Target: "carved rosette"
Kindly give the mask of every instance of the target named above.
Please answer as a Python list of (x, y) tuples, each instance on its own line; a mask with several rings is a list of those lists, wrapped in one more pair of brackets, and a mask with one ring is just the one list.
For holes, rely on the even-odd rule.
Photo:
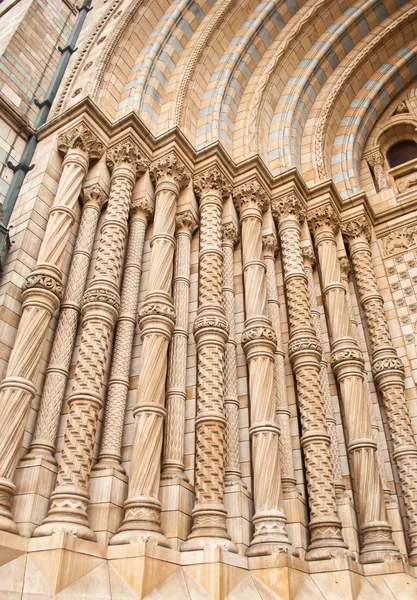
[(264, 258), (266, 269), (268, 312), (277, 341), (274, 357), (274, 381), (277, 423), (279, 428), (279, 446), (281, 461), (281, 479), (284, 492), (294, 489), (296, 482), (293, 458), (290, 422), (290, 414), (288, 403), (284, 358), (281, 336), (280, 306), (278, 301), (277, 284), (275, 270), (275, 257), (278, 251), (277, 237), (271, 233), (262, 237)]
[(88, 524), (87, 509), (89, 498), (88, 490), (99, 411), (102, 406), (106, 363), (115, 323), (120, 305), (119, 281), (123, 263), (132, 190), (137, 176), (146, 166), (146, 160), (141, 158), (138, 149), (129, 138), (110, 148), (108, 157), (114, 158), (108, 205), (102, 228), (93, 278), (83, 298), (81, 343), (74, 375), (74, 386), (68, 400), (69, 411), (56, 487), (51, 498), (51, 507), (43, 524), (35, 530), (34, 536), (44, 536), (71, 528), (78, 537), (94, 541), (95, 537)]
[(287, 300), (290, 334), (289, 353), (296, 379), (299, 408), (301, 416), (302, 436), (301, 440), (305, 458), (310, 515), (310, 543), (306, 557), (307, 560), (321, 559), (347, 553), (347, 546), (343, 540), (341, 532), (341, 524), (337, 514), (336, 496), (332, 468), (330, 441), (324, 412), (320, 374), (320, 364), (322, 349), (313, 325), (307, 276), (304, 270), (300, 242), (300, 221), (305, 215), (304, 203), (293, 193), (272, 202), (272, 212), (278, 223), (284, 275), (284, 281)]
[(380, 390), (390, 430), (393, 447), (393, 457), (396, 463), (409, 526), (408, 533), (410, 540), (409, 563), (417, 566), (417, 448), (405, 395), (404, 368), (393, 344), (387, 321), (383, 300), (379, 290), (373, 267), (370, 243), (370, 224), (364, 217), (356, 220), (354, 225), (347, 223), (343, 230), (348, 240), (350, 253), (361, 302), (365, 315), (372, 349), (372, 368), (375, 381)]
[(169, 352), (166, 400), (167, 414), (165, 430), (161, 479), (184, 478), (184, 457), (185, 413), (186, 387), (186, 367), (188, 336), (188, 325), (189, 317), (188, 313), (190, 280), (190, 257), (192, 236), (197, 227), (197, 221), (191, 210), (186, 210), (176, 215), (176, 245), (173, 286), (173, 298), (176, 315), (176, 321)]
[[(90, 158), (98, 157), (104, 148), (88, 127), (80, 124), (60, 138), (59, 145), (66, 154), (56, 195), (50, 213), (44, 237), (39, 253), (36, 267), (25, 283), (23, 294), (22, 314), (16, 339), (10, 357), (6, 376), (0, 387), (0, 479), (1, 483), (0, 504), (0, 529), (16, 533), (16, 528), (10, 512), (10, 500), (14, 490), (12, 482), (17, 465), (31, 399), (36, 392), (35, 381), (50, 321), (60, 302), (62, 291), (62, 267), (66, 253), (67, 244), (75, 215), (74, 209), (80, 195), (83, 181), (86, 175)], [(10, 431), (15, 433), (10, 441)]]
[(249, 374), (249, 396), (251, 400), (250, 419), (250, 432), (253, 462), (254, 494), (254, 536), (246, 553), (250, 556), (269, 554), (277, 551), (298, 554), (291, 545), (286, 530), (286, 518), (282, 509), (281, 465), (279, 447), (279, 432), (276, 420), (276, 402), (274, 386), (274, 361), (277, 344), (277, 338), (268, 316), (266, 269), (263, 258), (262, 227), (262, 214), (267, 205), (267, 192), (257, 180), (252, 180), (234, 189), (234, 199), (240, 213), (245, 297), (245, 327), (242, 337), (242, 345), (247, 359)]
[[(380, 479), (376, 452), (377, 448), (373, 438), (371, 421), (364, 383), (364, 362), (362, 354), (353, 335), (345, 287), (342, 283), (335, 236), (325, 220), (316, 219), (313, 223), (314, 239), (319, 259), (325, 304), (327, 311), (332, 352), (331, 357), (332, 367), (338, 381), (345, 415), (357, 415), (353, 418), (346, 418), (348, 449), (352, 458), (353, 480), (355, 484), (362, 541), (359, 560), (363, 563), (380, 562), (390, 556), (394, 558), (399, 557), (398, 551), (393, 542), (391, 528), (387, 523), (382, 483)], [(355, 236), (364, 236), (352, 225), (351, 229)]]
[(187, 540), (180, 549), (188, 551), (205, 548), (207, 544), (219, 544), (236, 553), (238, 549), (230, 540), (226, 527), (226, 510), (224, 502), (225, 454), (225, 429), (226, 423), (224, 403), (224, 376), (225, 348), (229, 329), (224, 310), (222, 291), (223, 263), (222, 240), (222, 210), (224, 189), (227, 183), (219, 168), (213, 166), (197, 176), (195, 180), (195, 190), (200, 199), (200, 246), (199, 261), (200, 269), (197, 317), (194, 324), (194, 335), (197, 345), (197, 393), (195, 486), (196, 500), (192, 515), (192, 530)]
[(165, 384), (167, 373), (167, 361), (168, 349), (176, 318), (171, 289), (173, 274), (177, 201), (180, 190), (188, 181), (188, 171), (175, 153), (171, 153), (155, 161), (151, 168), (151, 174), (156, 184), (154, 221), (149, 275), (148, 292), (139, 314), (139, 322), (142, 333), (142, 358), (138, 384), (136, 405), (133, 412), (134, 418), (134, 431), (130, 479), (123, 524), (116, 535), (111, 539), (110, 544), (123, 544), (142, 539), (150, 539), (153, 543), (168, 547), (169, 542), (162, 532), (160, 522), (160, 513), (159, 488), (164, 419), (166, 415), (165, 402)]

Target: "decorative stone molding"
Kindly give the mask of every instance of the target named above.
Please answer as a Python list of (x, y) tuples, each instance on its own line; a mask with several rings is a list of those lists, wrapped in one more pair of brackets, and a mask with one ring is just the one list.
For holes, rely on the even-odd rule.
[(47, 275), (39, 274), (32, 274), (27, 277), (22, 287), (22, 291), (24, 292), (31, 289), (37, 288), (48, 291), (52, 292), (58, 299), (60, 301), (62, 300), (63, 292), (63, 288), (61, 279), (57, 277)]
[(388, 257), (399, 252), (403, 252), (413, 247), (417, 246), (417, 224), (413, 224), (394, 230), (382, 238), (384, 256)]

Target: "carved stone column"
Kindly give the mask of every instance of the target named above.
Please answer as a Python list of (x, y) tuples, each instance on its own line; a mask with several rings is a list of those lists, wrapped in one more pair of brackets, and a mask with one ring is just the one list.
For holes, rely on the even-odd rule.
[(49, 361), (35, 430), (28, 454), (23, 457), (16, 476), (17, 494), (21, 488), (26, 492), (20, 496), (16, 495), (15, 500), (19, 500), (18, 507), (14, 501), (14, 507), (20, 533), (29, 537), (37, 525), (41, 524), (47, 513), (51, 494), (54, 488), (57, 470), (57, 464), (55, 458), (55, 444), (77, 329), (78, 322), (97, 225), (105, 195), (103, 188), (99, 184), (95, 184), (84, 190), (84, 205), (66, 288)]
[(16, 533), (17, 529), (10, 511), (11, 499), (15, 489), (13, 479), (20, 455), (23, 437), (31, 402), (36, 393), (35, 383), (50, 321), (60, 302), (62, 295), (62, 275), (61, 270), (64, 259), (70, 231), (75, 218), (74, 209), (79, 197), (90, 159), (100, 157), (103, 151), (103, 147), (96, 137), (84, 124), (75, 127), (58, 139), (58, 149), (66, 154), (57, 193), (51, 211), (35, 268), (24, 284), (22, 295), (23, 301), (21, 318), (15, 343), (10, 358), (6, 377), (0, 385), (0, 530)]
[(176, 321), (169, 352), (166, 400), (167, 410), (161, 479), (162, 525), (166, 535), (177, 549), (187, 537), (191, 527), (191, 519), (189, 515), (189, 506), (192, 505), (193, 489), (184, 473), (185, 406), (186, 398), (186, 382), (189, 312), (190, 266), (191, 243), (193, 234), (197, 227), (197, 221), (192, 211), (188, 209), (176, 215), (176, 245), (173, 287), (173, 301), (176, 314)]
[(192, 513), (193, 521), (192, 531), (187, 541), (180, 547), (184, 551), (202, 549), (212, 545), (221, 545), (230, 551), (237, 552), (237, 547), (232, 542), (226, 527), (226, 518), (227, 514), (224, 501), (225, 452), (224, 370), (225, 346), (228, 335), (228, 326), (223, 305), (222, 290), (223, 257), (222, 248), (222, 221), (223, 193), (227, 183), (217, 167), (213, 167), (195, 178), (195, 190), (200, 199), (199, 301), (197, 315), (194, 325), (194, 336), (197, 346), (197, 378), (196, 455), (195, 482), (196, 502)]
[(349, 455), (350, 454), (359, 515), (361, 542), (360, 559), (361, 563), (369, 563), (402, 559), (393, 541), (391, 528), (387, 521), (381, 481), (376, 456), (376, 446), (372, 436), (371, 423), (364, 385), (364, 363), (362, 354), (352, 334), (351, 325), (344, 286), (341, 282), (340, 272), (335, 235), (339, 225), (336, 215), (330, 205), (313, 210), (310, 216), (310, 223), (314, 232), (314, 240), (318, 253), (323, 291), (329, 324), (329, 330), (332, 352), (332, 368), (338, 380), (344, 412)]
[(373, 267), (370, 245), (371, 227), (366, 218), (362, 216), (343, 225), (343, 231), (349, 242), (350, 253), (360, 297), (368, 328), (372, 350), (372, 368), (375, 381), (381, 393), (393, 444), (393, 455), (397, 468), (406, 512), (409, 524), (408, 536), (410, 540), (409, 563), (417, 566), (417, 448), (404, 391), (404, 367), (394, 347), (388, 325), (382, 296), (379, 291)]
[(120, 305), (119, 284), (124, 255), (124, 250), (127, 234), (127, 224), (132, 191), (137, 175), (147, 167), (132, 139), (126, 139), (111, 148), (107, 155), (107, 164), (112, 173), (108, 206), (101, 232), (93, 279), (84, 295), (82, 311), (82, 330), (79, 354), (74, 375), (74, 387), (68, 399), (68, 416), (57, 480), (57, 485), (51, 497), (51, 507), (43, 524), (35, 530), (34, 537), (50, 535), (58, 531), (71, 531), (79, 537), (95, 541), (95, 535), (89, 527), (87, 512), (89, 497), (88, 491), (99, 411), (102, 407), (105, 370), (114, 325)]
[(162, 532), (160, 524), (161, 504), (159, 498), (159, 490), (163, 429), (165, 414), (165, 388), (168, 348), (175, 322), (175, 314), (171, 292), (172, 284), (175, 241), (175, 216), (179, 192), (188, 182), (189, 176), (184, 164), (172, 153), (154, 162), (151, 171), (156, 182), (155, 197), (155, 210), (149, 278), (148, 293), (139, 314), (139, 321), (142, 332), (142, 355), (137, 394), (137, 404), (134, 410), (135, 423), (128, 497), (125, 503), (125, 517), (119, 532), (110, 540), (110, 544), (123, 544), (148, 538), (155, 544), (169, 547), (169, 542)]
[(367, 152), (364, 156), (366, 161), (372, 170), (374, 175), (377, 186), (377, 192), (390, 188), (387, 176), (385, 172), (385, 161), (383, 155), (378, 147)]
[(278, 299), (277, 284), (275, 269), (275, 261), (278, 250), (278, 243), (276, 233), (270, 233), (262, 237), (264, 262), (266, 267), (266, 274), (268, 313), (272, 326), (277, 338), (277, 343), (274, 355), (274, 385), (276, 405), (276, 418), (279, 430), (279, 445), (281, 465), (281, 480), (283, 492), (283, 509), (287, 519), (286, 527), (292, 542), (300, 551), (300, 557), (304, 556), (306, 545), (306, 507), (296, 484), (292, 447), (292, 441), (290, 419), (290, 412), (288, 403), (286, 379), (284, 359), (285, 357), (282, 344), (281, 329), (280, 306)]
[[(125, 499), (127, 484), (124, 469), (121, 464), (121, 452), (124, 421), (129, 385), (129, 375), (134, 335), (137, 321), (137, 310), (142, 270), (142, 260), (145, 237), (148, 221), (153, 212), (153, 199), (146, 188), (146, 183), (150, 176), (146, 172), (135, 186), (142, 188), (137, 198), (133, 197), (130, 207), (130, 215), (129, 234), (124, 269), (120, 308), (115, 337), (111, 370), (109, 380), (103, 430), (98, 461), (93, 470), (90, 486), (91, 492), (91, 502), (88, 512), (92, 529), (96, 532), (98, 540), (107, 543), (111, 535), (115, 534), (123, 520), (123, 504)], [(153, 187), (149, 179), (149, 186)]]
[(347, 555), (347, 545), (342, 538), (341, 525), (337, 512), (335, 489), (333, 480), (330, 445), (330, 438), (327, 431), (321, 388), (320, 374), (321, 346), (314, 329), (310, 307), (307, 276), (304, 271), (300, 243), (300, 221), (305, 217), (305, 206), (295, 194), (289, 194), (272, 201), (272, 212), (278, 223), (284, 271), (284, 282), (286, 291), (290, 331), (289, 353), (296, 379), (298, 402), (301, 415), (302, 433), (301, 441), (304, 452), (310, 512), (310, 544), (306, 556), (307, 560), (330, 559), (333, 555)]
[(257, 181), (253, 180), (237, 188), (233, 194), (239, 209), (242, 233), (243, 270), (245, 294), (245, 329), (242, 336), (242, 343), (247, 359), (249, 375), (249, 393), (251, 409), (250, 435), (251, 439), (253, 468), (253, 485), (255, 513), (253, 518), (254, 536), (246, 554), (252, 556), (272, 553), (278, 551), (298, 555), (298, 551), (291, 546), (285, 526), (286, 520), (282, 507), (281, 469), (279, 447), (279, 431), (276, 419), (276, 404), (274, 386), (274, 355), (276, 347), (276, 337), (268, 317), (265, 265), (263, 261), (261, 228), (263, 219), (263, 213), (267, 206), (267, 198), (265, 190)]

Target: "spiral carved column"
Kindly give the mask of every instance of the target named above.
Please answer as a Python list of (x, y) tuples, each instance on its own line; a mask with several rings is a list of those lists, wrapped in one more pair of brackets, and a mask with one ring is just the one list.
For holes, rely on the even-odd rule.
[(103, 152), (103, 146), (86, 126), (81, 123), (58, 139), (58, 149), (66, 154), (56, 196), (51, 210), (36, 267), (24, 283), (22, 295), (23, 301), (21, 318), (15, 343), (10, 358), (6, 377), (0, 385), (0, 530), (16, 533), (17, 529), (10, 511), (11, 498), (15, 490), (13, 479), (19, 458), (26, 424), (32, 398), (36, 393), (35, 382), (50, 321), (62, 298), (62, 275), (61, 270), (64, 259), (70, 231), (75, 218), (74, 209), (79, 197), (90, 159), (100, 157)]
[(106, 361), (120, 304), (119, 283), (127, 234), (127, 224), (132, 191), (137, 175), (147, 167), (141, 156), (135, 143), (128, 138), (111, 148), (107, 154), (107, 163), (112, 173), (108, 206), (101, 232), (98, 254), (92, 281), (84, 295), (82, 311), (82, 331), (79, 355), (75, 369), (73, 389), (68, 399), (68, 417), (56, 487), (51, 498), (51, 507), (43, 524), (35, 530), (34, 537), (51, 535), (57, 531), (70, 531), (84, 539), (95, 540), (95, 536), (89, 526), (87, 515), (89, 496), (88, 491), (99, 411), (104, 403), (102, 399)]
[(279, 431), (276, 419), (276, 405), (274, 385), (274, 355), (276, 347), (276, 336), (271, 326), (268, 314), (265, 265), (263, 261), (261, 228), (263, 219), (263, 213), (267, 206), (267, 198), (264, 188), (254, 180), (238, 187), (233, 194), (239, 210), (242, 232), (243, 271), (245, 288), (245, 327), (242, 337), (242, 343), (247, 359), (249, 375), (249, 392), (251, 407), (251, 418), (250, 433), (252, 450), (254, 503), (255, 513), (253, 518), (254, 535), (246, 554), (252, 556), (272, 553), (276, 551), (298, 555), (298, 551), (291, 546), (285, 526), (286, 520), (282, 507), (281, 471), (279, 445)]
[(372, 350), (372, 367), (374, 379), (381, 393), (393, 444), (393, 457), (397, 467), (404, 504), (409, 524), (408, 536), (410, 541), (409, 560), (410, 564), (417, 565), (417, 448), (404, 391), (404, 367), (394, 347), (388, 325), (384, 308), (383, 299), (379, 291), (373, 267), (370, 245), (371, 227), (366, 218), (362, 216), (343, 225), (343, 232), (348, 240), (357, 285), (368, 328)]
[(215, 166), (195, 178), (195, 190), (200, 199), (200, 269), (198, 307), (197, 315), (194, 325), (194, 336), (197, 346), (197, 378), (196, 455), (195, 484), (196, 502), (192, 513), (193, 523), (191, 534), (181, 548), (186, 551), (200, 549), (210, 546), (221, 545), (230, 551), (237, 552), (237, 547), (231, 541), (226, 526), (226, 518), (227, 514), (224, 502), (225, 452), (224, 370), (225, 346), (228, 335), (228, 326), (223, 305), (222, 290), (223, 257), (222, 248), (222, 222), (223, 192), (226, 187), (224, 177)]
[[(30, 535), (35, 527), (41, 523), (47, 514), (49, 500), (55, 484), (57, 465), (54, 454), (55, 444), (61, 412), (77, 330), (80, 311), (97, 225), (105, 195), (103, 188), (97, 183), (84, 190), (84, 205), (66, 288), (49, 361), (35, 430), (28, 454), (23, 457), (17, 473), (17, 494), (22, 487), (24, 500), (23, 511), (16, 510), (20, 533)], [(29, 502), (27, 491), (30, 485), (31, 494), (37, 495), (37, 499)]]
[(173, 274), (175, 219), (178, 196), (181, 189), (190, 179), (184, 164), (172, 153), (154, 162), (151, 172), (156, 183), (155, 196), (155, 210), (149, 278), (148, 292), (139, 314), (139, 321), (142, 332), (142, 355), (137, 394), (137, 403), (133, 413), (135, 419), (130, 478), (127, 499), (124, 506), (125, 510), (124, 521), (117, 534), (110, 540), (110, 544), (123, 544), (148, 538), (155, 544), (169, 547), (169, 542), (161, 530), (160, 521), (161, 504), (159, 498), (159, 490), (164, 418), (166, 414), (165, 405), (165, 388), (168, 348), (175, 322), (175, 314), (171, 292)]
[(307, 276), (304, 271), (300, 243), (300, 221), (305, 217), (305, 208), (301, 200), (294, 194), (289, 194), (273, 201), (272, 212), (279, 225), (279, 233), (281, 244), (290, 329), (289, 353), (296, 379), (298, 402), (301, 415), (302, 433), (301, 442), (304, 452), (310, 513), (310, 544), (306, 556), (307, 560), (329, 559), (334, 556), (347, 554), (347, 545), (342, 538), (341, 525), (337, 512), (336, 497), (332, 471), (330, 440), (327, 430), (321, 387), (320, 374), (321, 346), (314, 329), (310, 307)]
[(348, 450), (350, 454), (359, 515), (361, 541), (360, 562), (369, 563), (402, 559), (393, 541), (391, 528), (387, 521), (381, 481), (376, 456), (376, 445), (373, 439), (371, 423), (364, 387), (364, 363), (362, 353), (353, 337), (344, 286), (341, 282), (340, 272), (335, 235), (339, 225), (336, 215), (330, 205), (313, 210), (309, 218), (314, 232), (314, 242), (317, 248), (321, 272), (323, 291), (329, 322), (329, 329), (332, 352), (332, 366), (339, 384), (344, 411), (348, 445)]

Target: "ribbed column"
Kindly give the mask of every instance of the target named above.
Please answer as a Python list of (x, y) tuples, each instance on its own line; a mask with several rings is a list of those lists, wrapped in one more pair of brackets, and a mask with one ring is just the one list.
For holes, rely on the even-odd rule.
[[(341, 469), (337, 434), (336, 427), (336, 421), (334, 417), (328, 373), (328, 367), (323, 346), (321, 350), (320, 369), (320, 376), (324, 410), (328, 433), (330, 438), (330, 444), (333, 478), (337, 497), (344, 493), (344, 487)], [(304, 267), (307, 278), (311, 313), (313, 324), (317, 338), (321, 341), (322, 337), (321, 327), (314, 282), (313, 269), (315, 262), (314, 250), (310, 246), (302, 248), (302, 254), (304, 263)]]
[(393, 444), (393, 457), (397, 467), (406, 512), (409, 524), (408, 536), (410, 540), (409, 563), (417, 566), (417, 448), (404, 391), (404, 368), (393, 344), (384, 308), (383, 299), (379, 291), (372, 263), (372, 255), (370, 247), (371, 227), (366, 218), (362, 216), (343, 225), (343, 231), (349, 242), (350, 253), (362, 307), (364, 311), (372, 348), (372, 368), (375, 382), (381, 393)]
[(175, 322), (175, 314), (171, 292), (172, 286), (175, 239), (175, 217), (179, 191), (188, 181), (189, 176), (184, 164), (172, 153), (154, 162), (151, 172), (156, 183), (155, 196), (155, 209), (149, 277), (148, 292), (139, 314), (139, 321), (142, 332), (142, 344), (141, 361), (137, 395), (137, 403), (133, 413), (135, 421), (128, 493), (128, 497), (125, 503), (125, 517), (119, 532), (110, 540), (110, 544), (123, 544), (144, 539), (150, 540), (155, 544), (169, 547), (169, 542), (162, 532), (160, 524), (161, 504), (159, 498), (159, 488), (164, 419), (166, 414), (165, 407), (165, 388), (168, 348)]
[(277, 342), (274, 357), (274, 382), (276, 405), (276, 417), (279, 429), (281, 468), (281, 480), (284, 491), (294, 488), (296, 484), (292, 448), (290, 422), (290, 413), (288, 405), (284, 359), (285, 357), (282, 346), (281, 331), (280, 306), (278, 299), (277, 284), (275, 270), (275, 257), (278, 251), (277, 237), (271, 233), (262, 237), (263, 245), (263, 253), (266, 270), (267, 298), (268, 306), (268, 315), (277, 338)]
[(234, 270), (234, 249), (239, 240), (239, 233), (233, 223), (229, 222), (223, 225), (222, 230), (223, 270), (223, 296), (226, 320), (229, 327), (228, 339), (226, 343), (224, 377), (224, 404), (226, 421), (225, 438), (225, 485), (227, 486), (241, 480), (240, 458), (239, 451), (239, 405), (237, 387), (237, 370), (235, 328), (235, 303), (234, 280), (233, 274)]
[(332, 353), (332, 368), (338, 380), (344, 412), (348, 446), (352, 466), (359, 518), (361, 541), (360, 562), (369, 563), (401, 559), (398, 549), (394, 545), (391, 528), (387, 521), (382, 487), (376, 455), (376, 445), (373, 439), (370, 416), (364, 388), (364, 362), (362, 354), (353, 336), (346, 298), (345, 288), (341, 281), (335, 234), (339, 226), (338, 220), (332, 208), (328, 205), (314, 210), (310, 215), (310, 223), (314, 232), (314, 240), (318, 253), (324, 298), (327, 312)]
[(101, 157), (103, 146), (86, 126), (80, 124), (58, 139), (58, 149), (66, 154), (56, 196), (49, 217), (43, 241), (40, 250), (36, 267), (24, 284), (22, 295), (23, 301), (21, 318), (15, 342), (10, 358), (6, 377), (0, 385), (0, 530), (16, 533), (17, 529), (10, 511), (11, 498), (15, 489), (13, 479), (20, 455), (23, 437), (31, 402), (36, 393), (35, 381), (50, 321), (61, 300), (62, 294), (62, 265), (71, 228), (75, 218), (74, 209), (79, 197), (83, 181), (88, 169), (89, 159)]
[(191, 240), (194, 232), (197, 227), (197, 222), (191, 211), (187, 210), (176, 216), (176, 247), (174, 271), (173, 292), (174, 307), (176, 314), (176, 321), (171, 343), (169, 355), (166, 399), (167, 407), (167, 414), (165, 432), (165, 438), (162, 467), (162, 479), (167, 479), (179, 477), (184, 478), (184, 445), (185, 423), (186, 375), (189, 311), (190, 265)]
[(245, 295), (245, 327), (242, 337), (242, 344), (247, 360), (249, 375), (249, 392), (251, 412), (250, 436), (251, 440), (253, 468), (253, 488), (255, 513), (253, 518), (254, 535), (246, 554), (252, 556), (282, 552), (298, 555), (298, 551), (291, 546), (285, 526), (286, 520), (282, 507), (281, 469), (279, 447), (279, 431), (276, 419), (276, 405), (274, 385), (274, 355), (276, 347), (276, 337), (268, 317), (266, 271), (263, 259), (261, 231), (264, 211), (268, 202), (265, 190), (255, 179), (236, 189), (234, 193), (235, 201), (239, 208), (242, 236), (243, 271)]
[(181, 550), (195, 550), (219, 544), (231, 551), (237, 552), (237, 547), (231, 542), (226, 526), (226, 512), (224, 500), (225, 453), (224, 369), (225, 347), (228, 335), (228, 326), (223, 305), (222, 290), (223, 257), (222, 248), (222, 221), (223, 191), (226, 185), (224, 177), (215, 166), (195, 178), (195, 190), (200, 199), (199, 301), (197, 315), (194, 325), (194, 336), (197, 346), (197, 403), (196, 432), (195, 505), (192, 513), (193, 521), (192, 530), (187, 541), (182, 545)]
[(337, 514), (336, 497), (332, 469), (330, 439), (327, 430), (320, 380), (320, 364), (322, 348), (314, 329), (311, 312), (307, 278), (304, 271), (300, 243), (300, 221), (304, 218), (305, 208), (301, 200), (293, 193), (272, 201), (272, 212), (278, 222), (284, 272), (284, 281), (287, 301), (290, 331), (289, 353), (296, 379), (298, 402), (301, 416), (302, 432), (301, 442), (304, 453), (310, 514), (310, 543), (306, 557), (307, 560), (324, 559), (347, 554), (347, 545), (342, 538), (340, 521)]
[(43, 524), (35, 530), (34, 537), (51, 535), (55, 532), (72, 530), (76, 536), (94, 541), (95, 536), (89, 526), (87, 515), (89, 496), (88, 491), (99, 411), (103, 404), (103, 396), (105, 368), (115, 322), (120, 305), (119, 284), (123, 262), (130, 202), (133, 187), (138, 173), (147, 167), (141, 158), (137, 146), (130, 138), (112, 147), (107, 154), (107, 163), (112, 173), (108, 206), (101, 232), (96, 264), (92, 281), (84, 295), (82, 311), (82, 330), (79, 354), (74, 375), (74, 387), (68, 399), (68, 416), (57, 480), (57, 485), (51, 497), (51, 507)]

